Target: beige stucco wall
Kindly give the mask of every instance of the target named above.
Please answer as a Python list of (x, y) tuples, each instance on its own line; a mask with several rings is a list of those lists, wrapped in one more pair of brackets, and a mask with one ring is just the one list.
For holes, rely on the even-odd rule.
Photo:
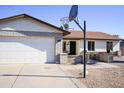
[[(106, 42), (110, 40), (87, 40), (86, 43), (86, 50), (89, 52), (106, 52)], [(95, 41), (95, 51), (88, 51), (88, 41)], [(113, 43), (113, 52), (119, 51), (120, 50), (119, 43), (121, 42), (117, 41), (112, 41)], [(80, 39), (80, 52), (84, 50), (83, 49), (84, 45), (82, 44), (84, 44), (82, 39), (81, 41)]]
[(61, 52), (62, 54), (62, 40), (56, 43), (56, 49), (55, 52), (56, 50), (56, 55), (60, 54)]
[(62, 33), (62, 32), (54, 28), (42, 23), (38, 22), (37, 21), (30, 18), (21, 18), (19, 19), (15, 19), (3, 22), (0, 23), (0, 30), (18, 30), (23, 31), (21, 30), (26, 31), (36, 31), (47, 32), (51, 32)]

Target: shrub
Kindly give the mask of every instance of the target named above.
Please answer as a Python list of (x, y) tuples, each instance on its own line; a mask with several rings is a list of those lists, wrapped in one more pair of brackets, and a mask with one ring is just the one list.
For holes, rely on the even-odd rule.
[(89, 58), (95, 60), (99, 60), (99, 56), (98, 53), (92, 52), (93, 53), (89, 53)]

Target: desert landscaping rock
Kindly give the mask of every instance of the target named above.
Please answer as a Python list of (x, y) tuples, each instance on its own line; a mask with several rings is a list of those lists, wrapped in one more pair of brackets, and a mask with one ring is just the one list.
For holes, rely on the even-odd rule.
[[(124, 63), (110, 63), (113, 65), (118, 66), (118, 68), (96, 68), (98, 69), (93, 68), (88, 70), (89, 73), (88, 74), (86, 78), (79, 78), (77, 79), (88, 87), (91, 88), (124, 88)], [(76, 70), (70, 70), (69, 72), (76, 76), (82, 77), (80, 76), (82, 76), (81, 72), (82, 74), (82, 70), (80, 69)]]

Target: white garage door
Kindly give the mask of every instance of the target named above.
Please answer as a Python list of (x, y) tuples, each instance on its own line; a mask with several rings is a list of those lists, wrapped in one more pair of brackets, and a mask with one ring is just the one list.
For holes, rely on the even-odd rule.
[(32, 37), (28, 38), (24, 37), (0, 37), (0, 63), (39, 63), (54, 62), (54, 53), (55, 51), (54, 52), (55, 39), (52, 37)]

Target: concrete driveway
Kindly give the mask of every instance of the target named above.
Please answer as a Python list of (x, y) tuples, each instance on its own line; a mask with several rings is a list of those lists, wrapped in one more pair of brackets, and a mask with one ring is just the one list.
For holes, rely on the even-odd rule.
[(67, 76), (64, 72), (58, 65), (54, 64), (0, 64), (0, 88), (4, 87), (7, 88), (46, 88), (44, 87), (49, 88), (73, 88), (80, 87), (76, 85), (71, 78), (74, 78), (72, 77)]

